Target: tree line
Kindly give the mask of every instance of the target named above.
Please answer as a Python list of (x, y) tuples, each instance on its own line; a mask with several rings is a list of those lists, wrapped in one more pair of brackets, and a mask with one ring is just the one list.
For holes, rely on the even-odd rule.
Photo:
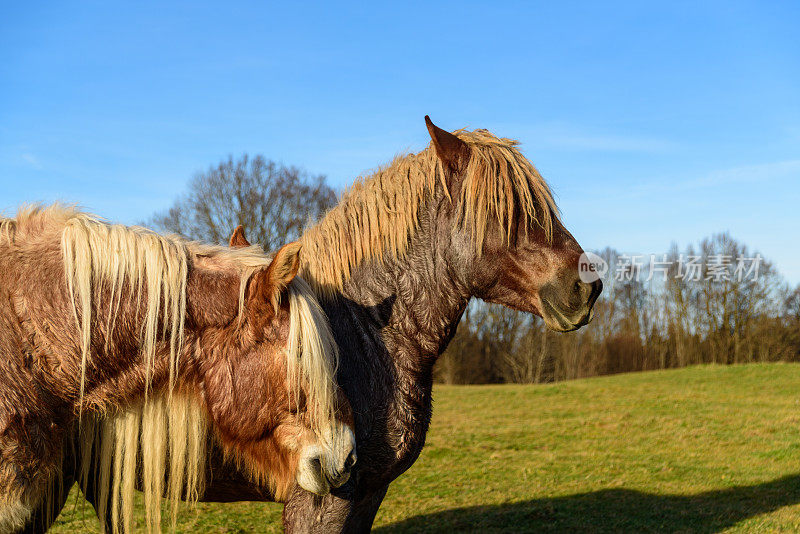
[[(705, 363), (727, 364), (775, 361), (800, 361), (800, 286), (790, 287), (771, 263), (725, 232), (701, 240), (697, 247), (691, 245), (680, 251), (676, 245), (662, 254), (636, 257), (608, 248), (598, 253), (608, 267), (603, 278), (605, 289), (596, 305), (594, 321), (579, 331), (564, 334), (547, 331), (540, 318), (478, 301), (471, 302), (449, 347), (436, 364), (435, 380), (455, 384), (490, 383), (540, 383), (617, 373), (672, 368)], [(148, 225), (194, 239), (223, 243), (238, 224), (244, 225), (250, 238), (269, 251), (300, 236), (304, 228), (336, 204), (337, 196), (323, 175), (312, 175), (295, 167), (287, 167), (261, 157), (229, 158), (192, 178), (187, 193), (148, 221)]]
[[(707, 363), (726, 364), (779, 361), (800, 361), (800, 286), (791, 289), (772, 264), (725, 232), (702, 240), (698, 248), (690, 246), (680, 253), (675, 245), (667, 253), (657, 255), (664, 271), (655, 276), (641, 268), (620, 263), (621, 254), (610, 248), (599, 254), (612, 267), (604, 278), (605, 289), (597, 303), (593, 322), (578, 331), (564, 334), (547, 331), (541, 320), (503, 307), (477, 302), (471, 304), (452, 342), (437, 364), (436, 379), (446, 383), (539, 383), (626, 372), (674, 368)], [(745, 276), (736, 273), (737, 263), (724, 263), (737, 258), (758, 260), (758, 271)], [(681, 273), (686, 258), (693, 258), (692, 277)]]

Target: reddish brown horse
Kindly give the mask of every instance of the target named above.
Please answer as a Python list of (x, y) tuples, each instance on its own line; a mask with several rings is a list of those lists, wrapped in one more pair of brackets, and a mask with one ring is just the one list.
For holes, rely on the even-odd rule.
[(130, 530), (134, 489), (137, 484), (144, 489), (148, 531), (160, 530), (160, 498), (165, 494), (173, 500), (173, 521), (179, 499), (195, 499), (203, 493), (207, 438), (212, 435), (227, 461), (280, 499), (296, 485), (322, 495), (346, 482), (355, 460), (351, 413), (334, 380), (336, 352), (327, 321), (307, 285), (297, 275), (299, 244), (285, 245), (271, 260), (255, 247), (233, 251), (160, 236), (146, 230), (107, 224), (91, 216), (55, 206), (21, 210), (16, 219), (0, 219), (0, 506), (0, 533), (21, 528), (34, 508), (58, 507), (63, 497), (54, 495), (67, 451), (65, 445), (78, 419), (83, 475), (92, 473), (95, 503), (101, 513), (110, 516), (113, 530)]

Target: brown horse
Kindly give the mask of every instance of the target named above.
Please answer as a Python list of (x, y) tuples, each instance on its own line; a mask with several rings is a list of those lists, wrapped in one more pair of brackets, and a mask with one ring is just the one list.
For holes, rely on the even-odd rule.
[[(470, 299), (476, 297), (542, 316), (549, 328), (566, 332), (587, 324), (602, 287), (600, 280), (587, 284), (578, 277), (582, 249), (562, 223), (548, 186), (512, 140), (497, 137), (484, 130), (446, 132), (425, 119), (432, 142), (423, 152), (401, 157), (375, 173), (357, 181), (328, 214), (302, 236), (301, 275), (312, 285), (329, 317), (341, 358), (336, 377), (353, 407), (359, 462), (349, 482), (320, 499), (296, 487), (283, 510), (286, 532), (368, 532), (390, 482), (411, 466), (422, 450), (431, 415), (433, 365), (450, 340)], [(218, 475), (206, 488), (204, 500), (264, 500), (272, 498), (236, 471)]]
[(111, 517), (112, 530), (130, 530), (135, 485), (144, 489), (148, 531), (160, 530), (160, 498), (171, 497), (174, 523), (178, 499), (196, 499), (203, 493), (207, 438), (212, 435), (227, 462), (280, 499), (297, 485), (322, 496), (345, 482), (355, 461), (351, 411), (334, 380), (337, 354), (327, 321), (309, 287), (298, 277), (300, 245), (286, 244), (271, 260), (255, 247), (236, 250), (193, 243), (141, 229), (107, 224), (90, 215), (56, 206), (22, 209), (15, 219), (0, 219), (0, 479), (0, 533), (23, 527), (32, 510), (59, 506), (64, 495), (55, 495), (67, 453), (66, 441), (79, 427), (81, 464), (77, 469), (93, 479), (95, 503), (102, 515)]
[[(389, 483), (412, 464), (421, 451), (430, 419), (433, 364), (449, 342), (469, 299), (473, 296), (539, 315), (551, 329), (564, 332), (579, 328), (590, 321), (593, 305), (603, 288), (599, 279), (589, 284), (580, 280), (579, 267), (583, 250), (562, 224), (549, 188), (532, 164), (517, 150), (515, 141), (496, 137), (484, 130), (445, 132), (426, 119), (432, 145), (421, 153), (398, 158), (391, 165), (355, 183), (337, 206), (301, 238), (303, 246), (301, 273), (314, 286), (331, 321), (342, 358), (338, 377), (354, 409), (360, 460), (356, 479), (320, 501), (297, 489), (283, 510), (287, 532), (368, 532)], [(249, 490), (242, 484), (226, 487), (225, 499), (248, 498)]]

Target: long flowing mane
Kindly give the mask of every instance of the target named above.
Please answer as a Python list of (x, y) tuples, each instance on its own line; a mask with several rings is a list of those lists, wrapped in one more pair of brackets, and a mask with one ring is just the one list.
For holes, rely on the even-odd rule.
[[(111, 333), (125, 286), (144, 304), (145, 311), (140, 330), (140, 355), (147, 371), (147, 386), (140, 402), (95, 414), (81, 425), (82, 475), (85, 481), (92, 463), (101, 470), (99, 496), (102, 518), (110, 505), (115, 527), (121, 519), (126, 532), (130, 530), (138, 459), (141, 463), (148, 531), (159, 531), (161, 498), (164, 493), (164, 473), (169, 472), (167, 494), (171, 501), (174, 526), (179, 499), (196, 500), (202, 492), (208, 425), (203, 409), (175, 385), (180, 353), (183, 349), (186, 311), (187, 274), (198, 257), (240, 272), (239, 313), (243, 311), (247, 283), (256, 270), (269, 266), (271, 258), (258, 247), (237, 249), (191, 242), (176, 236), (163, 236), (143, 228), (109, 224), (98, 217), (58, 205), (46, 207), (32, 206), (20, 209), (15, 219), (0, 218), (0, 240), (10, 245), (48, 230), (61, 229), (61, 249), (68, 292), (81, 342), (80, 412), (83, 402), (87, 363), (102, 365), (101, 354), (92, 354), (92, 332), (102, 321)], [(331, 441), (335, 410), (337, 351), (328, 323), (308, 284), (298, 277), (289, 284), (289, 337), (286, 352), (287, 383), (293, 398), (304, 388), (313, 431), (325, 442)], [(165, 390), (152, 391), (150, 382), (158, 341), (168, 340), (170, 379)], [(101, 295), (110, 296), (107, 317), (95, 317)]]
[[(396, 158), (391, 164), (368, 176), (358, 179), (343, 195), (340, 203), (303, 235), (303, 273), (319, 294), (326, 295), (340, 289), (354, 267), (367, 260), (382, 259), (385, 252), (398, 257), (404, 254), (410, 240), (417, 230), (422, 207), (433, 198), (439, 183), (450, 198), (444, 168), (433, 147), (429, 146), (421, 152)], [(457, 224), (471, 232), (477, 253), (481, 253), (488, 223), (494, 218), (506, 231), (506, 239), (510, 240), (513, 222), (521, 217), (524, 229), (533, 221), (543, 228), (548, 239), (552, 236), (553, 222), (559, 218), (558, 210), (549, 187), (532, 163), (522, 155), (515, 140), (496, 137), (484, 129), (472, 131), (459, 130), (453, 133), (471, 148), (471, 159), (465, 174), (459, 198), (450, 200), (457, 203)]]

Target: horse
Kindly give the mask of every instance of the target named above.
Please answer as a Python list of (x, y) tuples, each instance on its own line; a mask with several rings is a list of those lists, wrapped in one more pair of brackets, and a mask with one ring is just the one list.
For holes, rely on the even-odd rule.
[[(273, 498), (283, 498), (297, 485), (320, 496), (345, 483), (356, 460), (351, 408), (335, 382), (338, 353), (326, 318), (309, 286), (298, 276), (300, 243), (285, 244), (271, 259), (257, 247), (231, 249), (162, 236), (143, 228), (114, 225), (74, 209), (55, 205), (22, 208), (14, 219), (0, 219), (0, 439), (0, 532), (18, 531), (35, 518), (48, 525), (52, 520), (32, 512), (61, 508), (65, 499), (63, 479), (81, 475), (86, 490), (91, 472), (94, 503), (112, 531), (131, 531), (135, 487), (143, 488), (148, 532), (161, 531), (161, 497), (170, 499), (174, 528), (179, 500), (195, 501), (204, 493), (208, 442), (223, 451), (216, 461), (233, 466), (249, 480), (268, 488)], [(77, 452), (70, 463), (70, 436), (78, 436)]]
[[(340, 357), (336, 380), (352, 405), (359, 461), (347, 483), (321, 498), (295, 486), (285, 504), (282, 518), (286, 532), (368, 532), (390, 483), (413, 464), (423, 448), (431, 416), (433, 365), (447, 346), (472, 297), (538, 315), (553, 331), (568, 332), (588, 325), (603, 284), (599, 279), (584, 282), (579, 274), (584, 251), (563, 224), (549, 186), (513, 140), (496, 136), (485, 130), (447, 132), (424, 117), (431, 142), (422, 152), (397, 157), (393, 162), (358, 180), (343, 194), (338, 205), (303, 233), (300, 274), (311, 285), (330, 321)], [(271, 498), (234, 471), (215, 478), (205, 490), (204, 501), (267, 500)]]

